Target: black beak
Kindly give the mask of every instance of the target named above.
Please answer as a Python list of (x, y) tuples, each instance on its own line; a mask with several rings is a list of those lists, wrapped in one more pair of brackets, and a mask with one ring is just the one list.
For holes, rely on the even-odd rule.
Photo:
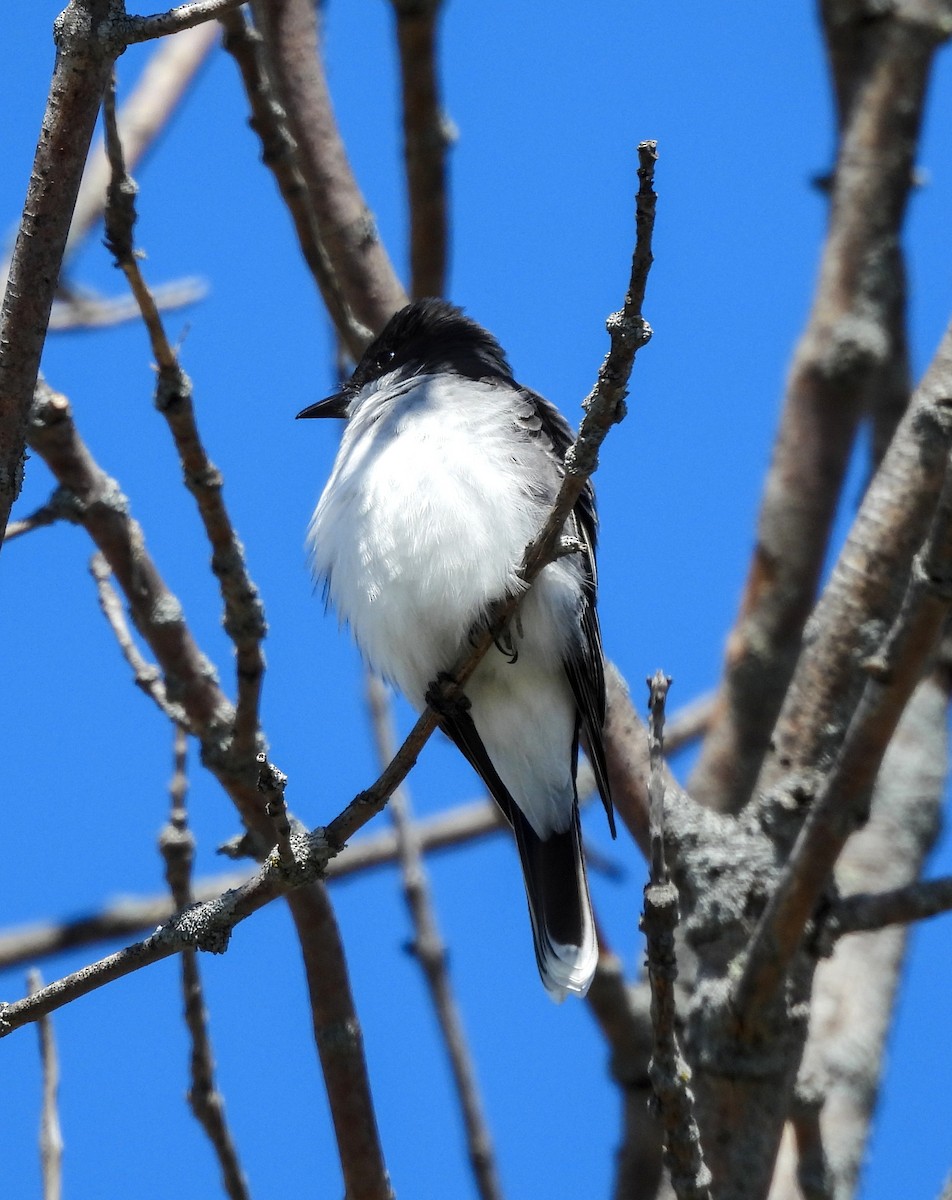
[(334, 395), (308, 406), (296, 414), (296, 419), (307, 418), (347, 418), (347, 409), (352, 398), (351, 391), (344, 389)]

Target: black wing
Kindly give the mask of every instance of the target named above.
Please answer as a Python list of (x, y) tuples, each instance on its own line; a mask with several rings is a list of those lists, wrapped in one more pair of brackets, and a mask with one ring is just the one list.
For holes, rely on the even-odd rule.
[[(597, 580), (596, 553), (597, 523), (594, 490), (589, 480), (574, 508), (575, 533), (583, 547), (581, 556), (584, 579), (583, 606), (580, 615), (581, 639), (572, 649), (563, 664), (578, 707), (583, 739), (607, 816), (612, 836), (617, 836), (604, 749), (603, 732), (606, 715), (606, 698), (603, 647), (596, 608)], [(560, 465), (573, 439), (571, 428), (556, 408), (538, 394), (524, 388), (520, 390), (527, 405), (520, 415), (520, 424), (529, 436), (543, 437), (549, 444)]]

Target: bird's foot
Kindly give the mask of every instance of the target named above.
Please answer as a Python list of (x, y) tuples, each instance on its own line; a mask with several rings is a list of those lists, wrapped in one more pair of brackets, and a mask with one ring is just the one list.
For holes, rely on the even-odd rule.
[[(514, 638), (523, 636), (519, 613), (507, 620), (494, 640), (494, 645), (512, 666), (517, 660), (519, 651)], [(475, 646), (484, 634), (498, 623), (499, 617), (508, 606), (508, 601), (493, 602), (473, 625), (468, 634), (469, 645)]]
[(449, 672), (440, 672), (427, 689), (425, 696), (426, 703), (441, 716), (450, 718), (469, 711), (471, 704), (467, 697), (461, 692), (455, 695), (451, 694), (451, 690), (458, 687), (457, 681)]

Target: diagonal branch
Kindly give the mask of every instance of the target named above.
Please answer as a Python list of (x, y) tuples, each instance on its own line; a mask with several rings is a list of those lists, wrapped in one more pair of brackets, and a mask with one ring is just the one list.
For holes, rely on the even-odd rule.
[(5, 530), (11, 506), (21, 487), (24, 449), (30, 407), (73, 210), (102, 95), (118, 50), (106, 49), (100, 36), (114, 9), (111, 0), (74, 0), (56, 23), (57, 56), (30, 181), (12, 257), (0, 317), (0, 534)]
[(950, 325), (870, 486), (831, 577), (810, 621), (814, 634), (801, 655), (774, 732), (773, 747), (757, 785), (764, 792), (789, 779), (809, 793), (816, 789), (815, 779), (835, 758), (864, 686), (863, 661), (879, 653), (881, 637), (897, 618), (914, 558), (928, 534), (945, 480), (949, 453), (952, 448), (952, 329)]
[[(320, 238), (346, 302), (358, 320), (374, 334), (378, 333), (392, 314), (406, 304), (407, 298), (380, 240), (373, 217), (356, 183), (337, 124), (319, 51), (318, 16), (313, 0), (253, 0), (251, 6), (256, 26), (264, 40), (267, 61), (275, 94), (286, 114), (288, 127), (297, 147), (299, 168), (315, 215)], [(348, 329), (339, 329), (346, 341)]]
[[(141, 934), (169, 921), (175, 916), (177, 909), (167, 892), (153, 897), (123, 898), (91, 914), (58, 923), (41, 923), (10, 929), (0, 934), (0, 971), (86, 945)], [(453, 848), (503, 832), (504, 825), (497, 808), (486, 801), (474, 801), (437, 816), (415, 822), (414, 835), (424, 853)], [(352, 878), (367, 871), (391, 865), (398, 861), (397, 837), (391, 829), (380, 833), (357, 839), (327, 863), (326, 878), (331, 883)], [(218, 900), (224, 892), (238, 888), (249, 882), (252, 872), (245, 870), (199, 880), (194, 885), (194, 899), (201, 902)]]
[(275, 94), (267, 65), (263, 39), (241, 9), (233, 9), (220, 19), (225, 33), (224, 48), (236, 60), (251, 109), (250, 123), (261, 142), (262, 160), (273, 174), (294, 225), (302, 255), (314, 278), (335, 328), (355, 362), (372, 337), (371, 331), (356, 318), (341, 287), (333, 264), (321, 239), (318, 214), (302, 173), (299, 148), (288, 126), (287, 114)]
[(247, 569), (244, 553), (224, 501), (222, 476), (207, 455), (199, 433), (192, 398), (192, 387), (166, 334), (162, 318), (142, 274), (133, 240), (136, 186), (126, 171), (116, 118), (114, 84), (107, 88), (104, 107), (105, 143), (111, 168), (106, 215), (106, 243), (129, 283), (141, 311), (158, 368), (155, 403), (168, 423), (182, 466), (185, 485), (194, 498), (212, 551), (211, 565), (220, 587), (225, 610), (224, 627), (235, 647), (237, 691), (231, 751), (235, 770), (248, 770), (260, 747), (259, 705), (265, 666), (261, 644), (267, 630), (263, 604)]
[(194, 0), (172, 8), (166, 12), (149, 16), (124, 16), (114, 21), (112, 33), (121, 37), (124, 46), (135, 44), (174, 34), (216, 19), (228, 11), (239, 6), (244, 0)]
[(149, 696), (164, 714), (176, 725), (188, 727), (188, 719), (181, 706), (170, 703), (161, 673), (157, 667), (147, 662), (137, 648), (125, 618), (118, 595), (111, 582), (111, 570), (104, 556), (97, 550), (90, 562), (90, 572), (96, 584), (100, 607), (115, 637), (124, 658), (132, 670), (136, 685)]
[(776, 994), (832, 875), (833, 868), (849, 835), (865, 817), (880, 763), (904, 710), (940, 638), (952, 601), (952, 475), (949, 471), (926, 543), (913, 561), (911, 578), (901, 609), (880, 651), (864, 664), (870, 676), (839, 751), (810, 810), (782, 876), (752, 936), (734, 1002), (743, 1028), (754, 1030), (763, 1009)]
[[(159, 43), (143, 70), (134, 88), (118, 112), (117, 123), (129, 170), (134, 170), (144, 158), (171, 118), (218, 39), (218, 27), (213, 23), (207, 23), (167, 38)], [(111, 169), (104, 142), (100, 141), (93, 149), (85, 167), (65, 249), (66, 258), (76, 251), (103, 215)]]
[[(719, 712), (689, 785), (692, 796), (726, 810), (738, 810), (750, 796), (799, 653), (802, 630), (814, 599), (858, 424), (868, 404), (882, 391), (884, 378), (905, 355), (903, 297), (896, 298), (894, 281), (902, 278), (899, 237), (911, 186), (925, 93), (934, 53), (948, 33), (948, 20), (910, 19), (906, 0), (869, 17), (866, 4), (844, 6), (856, 10), (856, 20), (844, 34), (832, 16), (833, 3), (821, 4), (840, 102), (840, 140), (832, 183), (830, 220), (813, 307), (790, 371), (779, 432), (758, 518), (757, 542), (736, 624), (729, 638)], [(841, 48), (844, 40), (855, 47), (847, 63)], [(899, 259), (899, 271), (887, 270)]]

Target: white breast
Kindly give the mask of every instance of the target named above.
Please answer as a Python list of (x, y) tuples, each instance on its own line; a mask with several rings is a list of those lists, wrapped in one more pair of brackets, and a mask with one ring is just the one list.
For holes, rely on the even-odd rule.
[[(470, 629), (489, 603), (516, 587), (513, 569), (544, 518), (548, 500), (559, 484), (557, 467), (540, 444), (517, 439), (510, 389), (435, 375), (360, 398), (353, 407), (330, 479), (309, 528), (315, 572), (327, 582), (330, 598), (341, 617), (349, 623), (365, 657), (377, 671), (393, 681), (419, 707), (428, 684), (454, 662)], [(580, 582), (577, 566), (569, 559), (547, 568), (527, 602), (519, 653), (558, 663), (565, 643), (565, 608), (578, 611)]]

